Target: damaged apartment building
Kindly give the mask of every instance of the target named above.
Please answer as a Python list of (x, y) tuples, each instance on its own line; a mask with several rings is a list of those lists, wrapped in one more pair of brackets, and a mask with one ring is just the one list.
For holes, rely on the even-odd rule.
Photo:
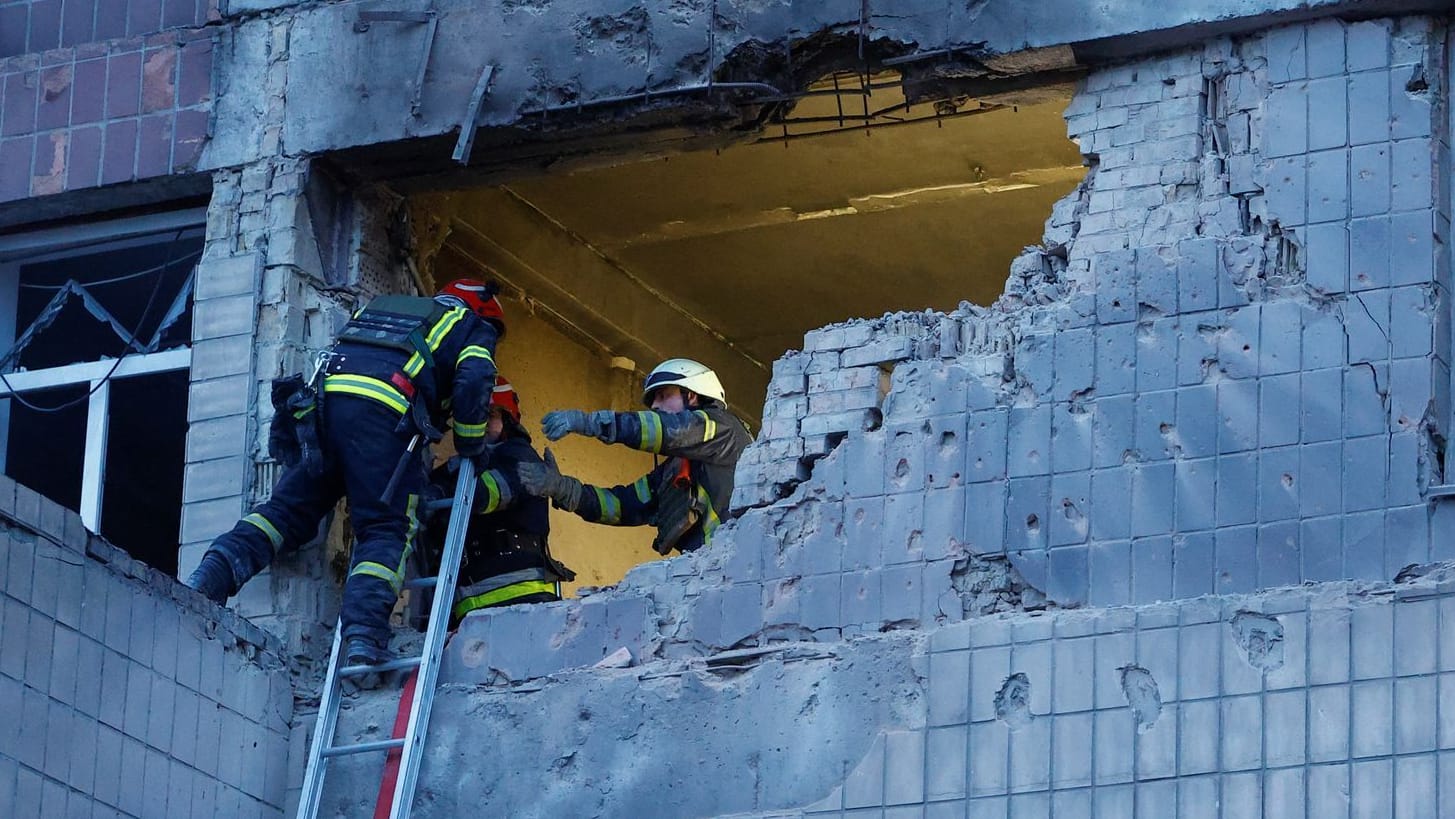
[[(1187, 817), (1434, 817), (1455, 813), (1455, 483), (1451, 477), (1451, 21), (1447, 3), (1416, 0), (1261, 0), (1109, 4), (1079, 0), (501, 0), (0, 0), (0, 530), (0, 817), (278, 817), (295, 811), (348, 553), (347, 515), (219, 608), (179, 583), (215, 536), (268, 494), (281, 468), (267, 457), (271, 379), (305, 369), (353, 312), (377, 294), (425, 292), (462, 275), (500, 281), (511, 330), (496, 358), (522, 395), (528, 427), (556, 407), (633, 409), (644, 371), (674, 355), (709, 362), (756, 437), (738, 464), (731, 517), (700, 552), (658, 560), (646, 533), (553, 518), (552, 549), (580, 573), (567, 601), (473, 613), (446, 646), (414, 809), (417, 816)], [(321, 816), (366, 816), (378, 800), (381, 760), (360, 755), (330, 765)], [(552, 447), (564, 468), (596, 484), (628, 483), (651, 464), (643, 453), (567, 439)], [(385, 688), (346, 701), (340, 733), (360, 742), (387, 737), (399, 694)]]

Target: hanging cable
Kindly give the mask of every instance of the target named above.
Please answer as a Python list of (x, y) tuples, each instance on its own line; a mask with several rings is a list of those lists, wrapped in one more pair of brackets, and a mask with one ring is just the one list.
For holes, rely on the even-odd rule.
[[(13, 399), (26, 408), (36, 412), (48, 414), (59, 413), (88, 400), (101, 386), (109, 381), (125, 358), (135, 351), (129, 346), (117, 357), (108, 372), (101, 378), (83, 395), (55, 406), (47, 407), (34, 404), (22, 397), (10, 384), (4, 373), (0, 373), (0, 381), (10, 393), (8, 397)], [(165, 270), (173, 263), (173, 254), (186, 228), (180, 228), (168, 246), (166, 260), (162, 265), (145, 272), (157, 271), (157, 276), (154, 285), (135, 328), (131, 334), (133, 338), (138, 337), (160, 289)]]
[[(199, 250), (182, 258), (168, 261), (156, 266), (135, 272), (97, 281), (87, 282), (84, 287), (91, 288), (121, 282), (160, 272), (164, 272), (173, 265), (191, 262), (200, 258), (203, 252)], [(56, 291), (64, 288), (66, 284), (56, 285), (28, 284), (20, 284), (19, 288)]]

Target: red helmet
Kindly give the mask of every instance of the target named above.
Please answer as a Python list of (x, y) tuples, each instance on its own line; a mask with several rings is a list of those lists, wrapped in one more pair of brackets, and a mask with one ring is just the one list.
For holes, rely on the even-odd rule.
[(518, 395), (510, 383), (502, 376), (497, 375), (491, 397), (490, 406), (499, 408), (516, 423), (520, 423), (521, 413)]
[(490, 322), (496, 329), (501, 338), (505, 333), (505, 322), (502, 308), (496, 296), (499, 287), (493, 282), (487, 283), (472, 279), (459, 279), (447, 283), (436, 295), (436, 299), (448, 304), (467, 307), (482, 319)]

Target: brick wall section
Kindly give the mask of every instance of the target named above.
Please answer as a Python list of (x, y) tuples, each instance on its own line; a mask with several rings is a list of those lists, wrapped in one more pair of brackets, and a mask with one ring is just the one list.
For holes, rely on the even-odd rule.
[(0, 3), (0, 203), (194, 171), (210, 129), (215, 29), (202, 27), (219, 18), (214, 0), (33, 0)]
[(169, 29), (201, 26), (220, 19), (216, 0), (6, 0), (0, 3), (0, 58), (39, 53), (112, 40), (141, 37)]
[(0, 202), (180, 173), (194, 169), (208, 134), (214, 33), (208, 30), (183, 30), (141, 38), (78, 46), (0, 60)]
[(181, 575), (189, 572), (212, 537), (227, 529), (244, 511), (244, 497), (250, 485), (256, 402), (253, 347), (267, 246), (262, 230), (266, 209), (267, 167), (245, 174), (241, 169), (215, 173), (203, 255), (197, 270), (192, 343), (194, 352), (189, 399), (188, 471), (183, 497)]
[(84, 530), (77, 515), (8, 479), (0, 477), (0, 593), (0, 701), (8, 716), (0, 730), (0, 816), (280, 816), (285, 785), (288, 733), (292, 717), (292, 687), (275, 639), (238, 617), (215, 606)]
[[(836, 472), (803, 485), (845, 521), (846, 555), (855, 555), (855, 521), (883, 526), (894, 554), (952, 540), (979, 554), (1008, 553), (1028, 581), (1062, 603), (1121, 604), (1344, 578), (1390, 579), (1403, 565), (1450, 557), (1450, 538), (1430, 535), (1444, 520), (1421, 497), (1425, 486), (1441, 481), (1437, 435), (1448, 426), (1448, 213), (1438, 155), (1446, 129), (1433, 102), (1443, 75), (1443, 33), (1421, 20), (1315, 24), (1094, 74), (1068, 110), (1069, 129), (1093, 168), (1076, 196), (1060, 204), (1048, 222), (1045, 248), (1018, 259), (1005, 295), (994, 307), (847, 325), (809, 334), (804, 351), (776, 363), (763, 434), (740, 465), (738, 506), (774, 505), (838, 439), (850, 482), (841, 489)], [(888, 395), (877, 403), (873, 367), (894, 368)]]
[[(247, 485), (254, 398), (251, 351), (261, 273), (261, 255), (255, 252), (221, 257), (204, 257), (198, 267), (193, 328), (194, 361), (189, 394), (188, 467), (184, 488), (181, 538), (183, 545), (206, 541), (227, 528), (243, 513), (241, 499)], [(200, 558), (200, 552), (180, 570), (184, 575)]]

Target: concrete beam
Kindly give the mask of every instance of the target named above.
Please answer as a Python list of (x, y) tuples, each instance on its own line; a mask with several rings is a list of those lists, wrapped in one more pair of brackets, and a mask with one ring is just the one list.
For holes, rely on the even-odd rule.
[[(1064, 69), (1067, 46), (1081, 63), (1164, 49), (1195, 40), (1319, 16), (1352, 15), (1363, 17), (1449, 7), (1438, 0), (1213, 0), (1199, 3), (1131, 0), (1108, 15), (1101, 0), (987, 0), (947, 11), (943, 0), (901, 0), (878, 15), (877, 4), (839, 3), (706, 5), (656, 1), (634, 4), (482, 4), (467, 0), (438, 0), (438, 31), (429, 39), (423, 26), (397, 23), (355, 27), (363, 2), (316, 4), (289, 10), (289, 18), (251, 17), (238, 20), (224, 38), (223, 80), (215, 127), (201, 167), (214, 168), (246, 164), (280, 140), (292, 153), (313, 153), (450, 134), (464, 121), (475, 83), (484, 65), (494, 65), (497, 74), (477, 120), (484, 129), (524, 125), (535, 131), (558, 131), (576, 122), (620, 122), (621, 109), (653, 111), (665, 125), (683, 108), (763, 96), (762, 88), (733, 90), (722, 83), (747, 79), (794, 90), (856, 53), (855, 44), (862, 37), (864, 61), (872, 66), (907, 57), (939, 59), (954, 53), (989, 67), (1036, 71), (1048, 53)], [(266, 84), (269, 65), (286, 59), (286, 88)], [(282, 133), (266, 137), (278, 125), (274, 102), (285, 107)], [(421, 63), (426, 66), (422, 90), (418, 88)], [(453, 139), (441, 141), (446, 156)], [(1002, 59), (1031, 52), (1028, 59)]]
[[(770, 375), (767, 367), (673, 301), (670, 294), (658, 291), (506, 187), (479, 189), (456, 198), (459, 208), (450, 222), (453, 230), (446, 244), (455, 252), (492, 271), (502, 283), (543, 306), (543, 312), (570, 335), (598, 348), (606, 355), (631, 357), (644, 372), (668, 357), (696, 358), (714, 368), (724, 383), (735, 411), (754, 423), (761, 414), (761, 401)], [(691, 286), (705, 287), (712, 284), (693, 282)]]

